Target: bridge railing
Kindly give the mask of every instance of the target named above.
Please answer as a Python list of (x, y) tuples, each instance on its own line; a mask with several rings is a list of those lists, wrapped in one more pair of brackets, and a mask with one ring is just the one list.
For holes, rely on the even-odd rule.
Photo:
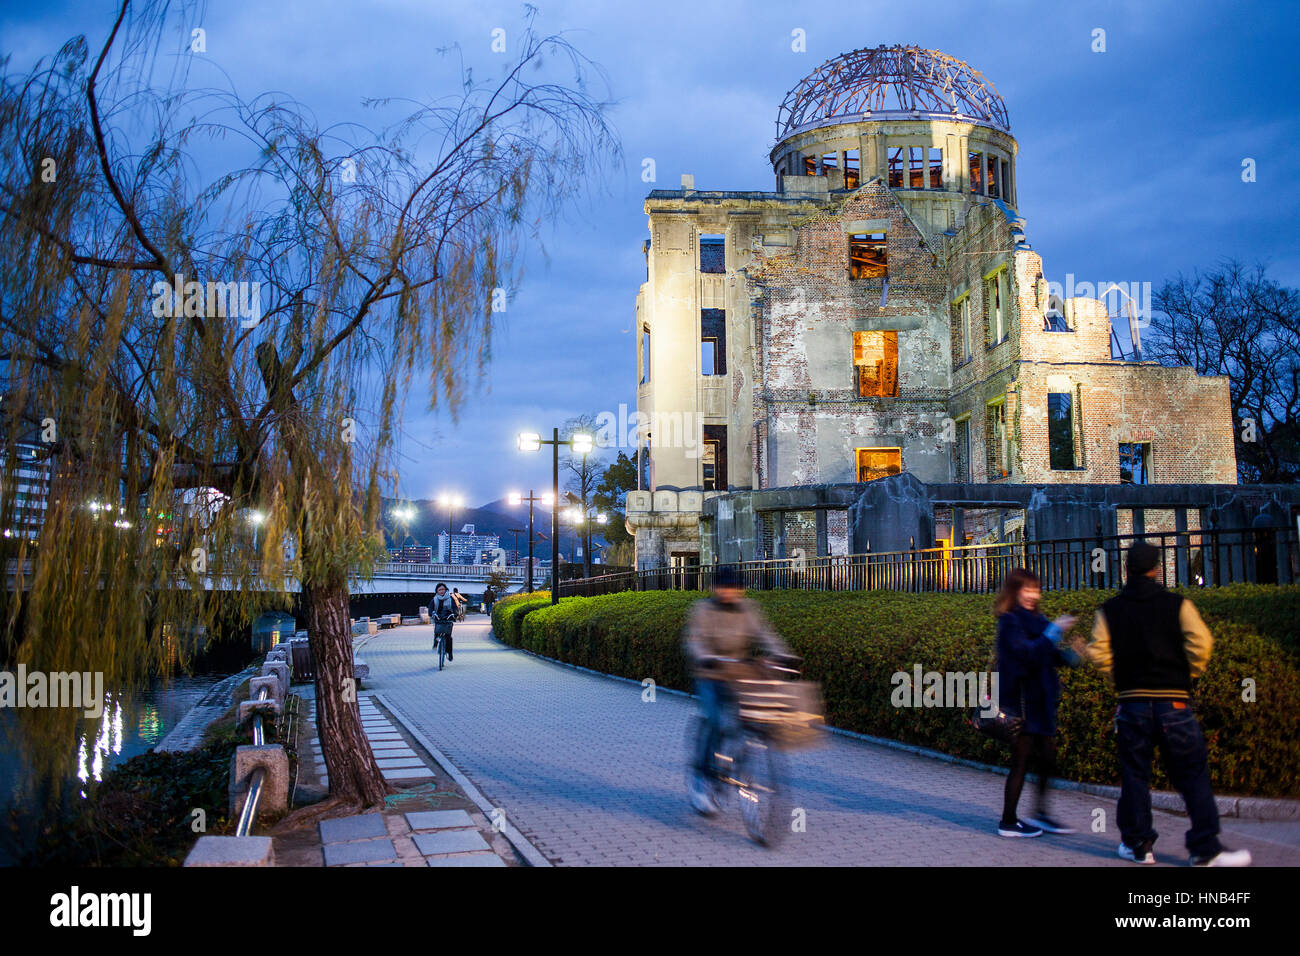
[(480, 580), (493, 571), (503, 572), (512, 580), (521, 580), (526, 577), (527, 567), (518, 565), (464, 564), (392, 562), (386, 562), (375, 565), (374, 577), (404, 577), (437, 578), (451, 580)]

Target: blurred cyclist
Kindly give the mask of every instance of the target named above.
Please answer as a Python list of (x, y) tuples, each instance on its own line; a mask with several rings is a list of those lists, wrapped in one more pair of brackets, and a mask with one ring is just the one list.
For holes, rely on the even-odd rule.
[(747, 659), (755, 643), (763, 656), (780, 659), (794, 659), (790, 649), (775, 633), (755, 603), (745, 598), (738, 570), (731, 566), (720, 566), (713, 573), (713, 596), (696, 602), (691, 609), (684, 632), (684, 647), (692, 672), (704, 720), (696, 747), (690, 797), (693, 808), (701, 814), (710, 815), (719, 809), (711, 791), (715, 774), (713, 756), (720, 745), (724, 730), (738, 721), (736, 696), (729, 682), (737, 676), (737, 669), (727, 667), (726, 660)]

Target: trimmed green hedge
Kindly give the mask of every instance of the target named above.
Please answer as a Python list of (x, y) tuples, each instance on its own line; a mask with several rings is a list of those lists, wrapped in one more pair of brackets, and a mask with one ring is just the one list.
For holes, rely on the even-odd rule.
[(550, 591), (535, 591), (531, 593), (525, 592), (507, 596), (494, 603), (491, 615), (492, 628), (496, 636), (505, 642), (514, 646), (519, 646), (522, 639), (520, 626), (525, 615), (538, 608), (550, 606), (551, 596)]
[[(1005, 747), (970, 730), (964, 709), (896, 708), (891, 704), (892, 676), (919, 663), (924, 671), (961, 672), (992, 670), (995, 624), (989, 595), (790, 591), (752, 593), (778, 631), (804, 660), (805, 675), (821, 684), (829, 724), (854, 731), (894, 739), (989, 763), (1005, 760)], [(1219, 793), (1300, 797), (1300, 587), (1236, 586), (1189, 592), (1216, 637), (1212, 663), (1197, 689), (1197, 711), (1209, 743), (1213, 783)], [(565, 598), (554, 608), (538, 594), (499, 603), (492, 614), (495, 632), (502, 641), (558, 660), (638, 680), (649, 678), (666, 687), (690, 689), (679, 636), (690, 604), (704, 595), (697, 592), (627, 592), (591, 598)], [(1114, 697), (1101, 675), (1088, 665), (1062, 673), (1063, 695), (1059, 718), (1060, 771), (1064, 778), (1097, 783), (1118, 783), (1112, 724)], [(1076, 633), (1087, 639), (1096, 607), (1115, 592), (1090, 590), (1045, 593), (1042, 610), (1050, 617), (1068, 611), (1078, 616)], [(1254, 680), (1256, 701), (1243, 701), (1242, 681)], [(1155, 786), (1169, 788), (1161, 768), (1156, 768)]]

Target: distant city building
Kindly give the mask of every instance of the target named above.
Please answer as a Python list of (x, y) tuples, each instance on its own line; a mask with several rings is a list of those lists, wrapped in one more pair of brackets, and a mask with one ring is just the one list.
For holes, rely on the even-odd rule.
[(433, 563), (433, 550), (431, 546), (404, 546), (406, 547), (389, 549), (390, 560), (394, 562), (413, 563)]
[(473, 533), (474, 525), (465, 525), (469, 532), (450, 535), (450, 559), (448, 559), (449, 549), (449, 536), (444, 532), (438, 535), (438, 563), (475, 564), (489, 563), (493, 560), (500, 545), (500, 535), (481, 535)]

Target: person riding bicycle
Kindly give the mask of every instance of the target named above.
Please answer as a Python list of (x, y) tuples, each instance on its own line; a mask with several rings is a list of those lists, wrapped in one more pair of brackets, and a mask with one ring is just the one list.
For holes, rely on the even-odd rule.
[(456, 620), (460, 621), (464, 620), (466, 608), (468, 604), (468, 599), (459, 592), (458, 588), (453, 588), (451, 595), (455, 603), (456, 609)]
[(694, 810), (709, 816), (719, 809), (711, 789), (715, 775), (713, 756), (720, 744), (724, 731), (738, 722), (738, 705), (732, 682), (744, 673), (743, 666), (731, 662), (748, 659), (755, 644), (761, 655), (769, 659), (791, 661), (797, 658), (773, 630), (757, 605), (745, 597), (739, 572), (735, 567), (723, 565), (714, 571), (712, 596), (696, 602), (690, 610), (684, 633), (684, 647), (692, 672), (704, 720), (696, 747), (690, 799)]
[(440, 582), (436, 585), (434, 598), (430, 607), (430, 617), (435, 627), (435, 636), (442, 634), (446, 647), (447, 659), (452, 661), (452, 623), (457, 615), (457, 606), (452, 593), (449, 593), (446, 583)]

